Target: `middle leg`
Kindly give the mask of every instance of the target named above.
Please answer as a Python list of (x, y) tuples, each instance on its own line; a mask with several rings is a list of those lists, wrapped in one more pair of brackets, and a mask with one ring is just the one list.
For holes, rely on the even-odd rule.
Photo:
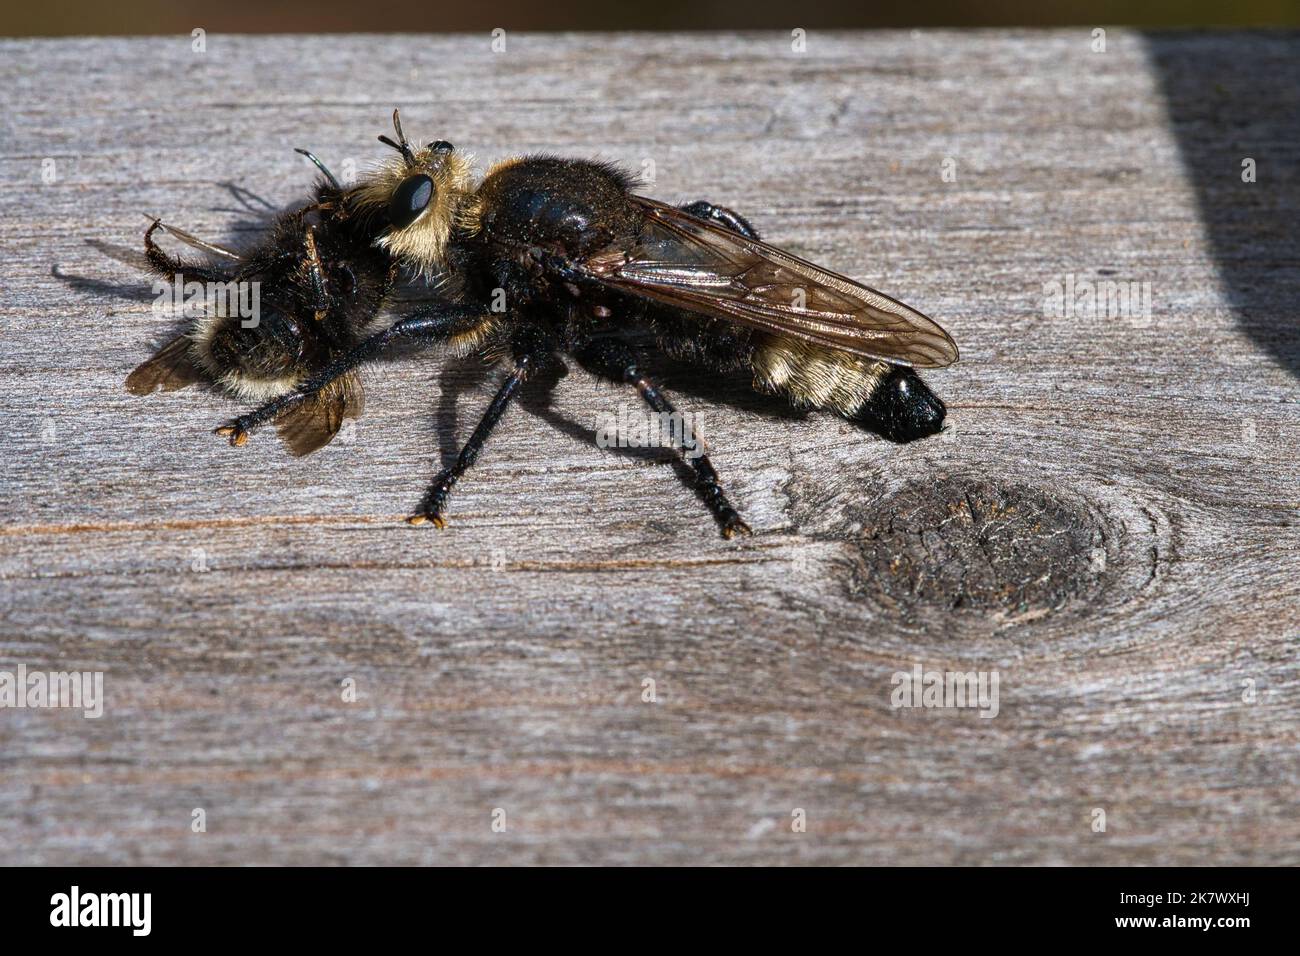
[(474, 463), (483, 446), (513, 400), (530, 372), (542, 362), (543, 354), (525, 353), (518, 357), (514, 368), (500, 388), (452, 466), (439, 473), (427, 490), (420, 506), (420, 510), (406, 519), (411, 526), (429, 523), (440, 529), (446, 527), (444, 514), (450, 493), (455, 484)]

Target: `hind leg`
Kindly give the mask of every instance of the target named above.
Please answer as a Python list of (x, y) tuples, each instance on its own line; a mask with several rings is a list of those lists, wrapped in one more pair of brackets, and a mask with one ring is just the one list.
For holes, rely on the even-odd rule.
[(759, 240), (760, 236), (747, 219), (730, 209), (717, 205), (705, 200), (698, 200), (678, 207), (683, 211), (697, 218), (715, 223), (751, 239)]
[(617, 339), (601, 339), (592, 341), (574, 350), (573, 356), (585, 369), (603, 378), (633, 385), (647, 405), (659, 415), (679, 426), (671, 429), (675, 437), (680, 436), (680, 453), (695, 475), (696, 489), (718, 523), (724, 537), (731, 538), (738, 534), (751, 534), (751, 529), (731, 504), (722, 488), (718, 474), (690, 427), (652, 379), (638, 365), (634, 351), (629, 344)]

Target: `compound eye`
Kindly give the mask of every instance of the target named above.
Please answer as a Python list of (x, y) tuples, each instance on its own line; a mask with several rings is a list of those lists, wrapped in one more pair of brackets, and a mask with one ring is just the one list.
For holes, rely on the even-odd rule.
[(394, 191), (389, 204), (389, 219), (392, 226), (398, 229), (405, 228), (418, 219), (428, 206), (433, 196), (434, 186), (432, 178), (424, 173), (407, 177)]

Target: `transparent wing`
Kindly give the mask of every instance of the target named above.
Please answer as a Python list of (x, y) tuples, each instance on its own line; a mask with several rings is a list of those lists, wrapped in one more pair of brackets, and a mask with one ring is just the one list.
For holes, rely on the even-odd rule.
[(746, 237), (654, 200), (634, 197), (647, 213), (647, 224), (634, 248), (600, 253), (583, 263), (584, 271), (612, 287), (684, 309), (895, 364), (927, 368), (944, 367), (958, 360), (958, 349), (949, 335), (931, 319), (905, 304), (760, 241)]

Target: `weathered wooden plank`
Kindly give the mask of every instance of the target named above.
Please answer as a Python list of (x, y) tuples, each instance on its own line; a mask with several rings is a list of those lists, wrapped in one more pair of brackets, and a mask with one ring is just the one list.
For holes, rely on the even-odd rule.
[[(0, 238), (5, 280), (0, 377), (6, 427), (0, 435), (0, 668), (105, 670), (105, 716), (91, 721), (64, 711), (0, 710), (0, 833), (12, 860), (37, 863), (450, 862), (1188, 863), (1297, 862), (1297, 532), (1294, 232), (1250, 226), (1294, 221), (1296, 129), (1271, 120), (1297, 93), (1257, 79), (1294, 73), (1295, 36), (1110, 34), (1105, 54), (1092, 53), (1088, 30), (1050, 32), (813, 34), (803, 55), (782, 35), (513, 36), (497, 55), (484, 37), (210, 37), (202, 55), (186, 39), (1, 41)], [(897, 295), (940, 319), (962, 346), (963, 362), (930, 378), (952, 409), (944, 437), (897, 448), (831, 418), (785, 413), (739, 386), (672, 369), (673, 390), (702, 418), (717, 464), (758, 535), (726, 543), (663, 458), (594, 448), (596, 418), (632, 398), (574, 372), (513, 412), (458, 495), (445, 533), (398, 523), (488, 397), (484, 371), (429, 355), (372, 369), (367, 413), (347, 440), (303, 462), (288, 458), (268, 434), (236, 452), (207, 434), (235, 406), (210, 392), (133, 399), (121, 381), (164, 331), (147, 284), (111, 247), (137, 248), (146, 210), (220, 241), (248, 242), (266, 214), (242, 189), (282, 206), (301, 194), (310, 174), (290, 147), (307, 145), (336, 167), (364, 168), (395, 104), (413, 132), (496, 157), (537, 149), (615, 159), (655, 175), (651, 195), (733, 204), (782, 245)], [(999, 714), (892, 708), (892, 675), (914, 667), (1000, 673)], [(1069, 279), (1150, 282), (1151, 315), (1047, 317), (1043, 287)], [(1218, 63), (1216, 111), (1188, 79), (1190, 62)], [(1241, 184), (1238, 154), (1260, 156), (1260, 181)], [(193, 808), (206, 809), (208, 833), (190, 832)], [(806, 810), (807, 832), (790, 832), (793, 809)], [(339, 684), (351, 678), (361, 700), (345, 704)], [(1245, 100), (1259, 121), (1233, 126)]]

